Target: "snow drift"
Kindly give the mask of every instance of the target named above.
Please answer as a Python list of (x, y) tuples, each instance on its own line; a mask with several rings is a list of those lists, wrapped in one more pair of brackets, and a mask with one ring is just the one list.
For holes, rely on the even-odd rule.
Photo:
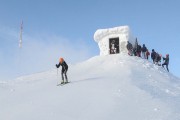
[(60, 83), (60, 70), (57, 77), (56, 69), (18, 78), (13, 81), (0, 81), (0, 120), (77, 120), (148, 120), (180, 120), (180, 79), (174, 76), (161, 67), (157, 66), (146, 60), (136, 57), (132, 57), (122, 54), (114, 54), (116, 55), (98, 56), (94, 57), (84, 62), (69, 66), (68, 76), (71, 83), (63, 86), (56, 86), (58, 80)]

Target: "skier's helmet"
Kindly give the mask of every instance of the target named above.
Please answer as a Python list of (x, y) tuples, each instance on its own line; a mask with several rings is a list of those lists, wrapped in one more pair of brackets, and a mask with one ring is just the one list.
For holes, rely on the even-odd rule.
[(59, 61), (61, 63), (65, 60), (62, 58), (60, 58)]

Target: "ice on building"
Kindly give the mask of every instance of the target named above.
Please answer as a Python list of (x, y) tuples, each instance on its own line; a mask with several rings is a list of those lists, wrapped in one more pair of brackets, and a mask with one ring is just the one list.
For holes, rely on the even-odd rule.
[(136, 38), (132, 35), (129, 27), (127, 26), (120, 26), (118, 27), (111, 28), (105, 29), (99, 29), (95, 32), (94, 37), (94, 39), (98, 44), (100, 51), (100, 55), (117, 54), (122, 53), (122, 52), (126, 53), (128, 52), (126, 47), (127, 43), (128, 40), (134, 47), (135, 41)]

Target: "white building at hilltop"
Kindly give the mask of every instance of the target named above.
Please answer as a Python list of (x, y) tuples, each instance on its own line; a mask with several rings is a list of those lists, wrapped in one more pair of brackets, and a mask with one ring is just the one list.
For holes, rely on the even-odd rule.
[(94, 40), (98, 43), (100, 50), (100, 55), (117, 54), (122, 52), (126, 53), (128, 52), (126, 47), (127, 43), (128, 40), (134, 47), (135, 41), (136, 38), (132, 36), (130, 29), (128, 26), (120, 26), (118, 27), (111, 28), (105, 29), (99, 29), (95, 32), (94, 36)]

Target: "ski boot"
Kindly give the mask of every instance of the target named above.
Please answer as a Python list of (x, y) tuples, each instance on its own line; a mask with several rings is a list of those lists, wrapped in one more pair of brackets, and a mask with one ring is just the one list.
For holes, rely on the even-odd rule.
[(69, 83), (70, 82), (66, 81), (65, 84)]
[(63, 81), (62, 79), (61, 84), (64, 84), (64, 80)]

